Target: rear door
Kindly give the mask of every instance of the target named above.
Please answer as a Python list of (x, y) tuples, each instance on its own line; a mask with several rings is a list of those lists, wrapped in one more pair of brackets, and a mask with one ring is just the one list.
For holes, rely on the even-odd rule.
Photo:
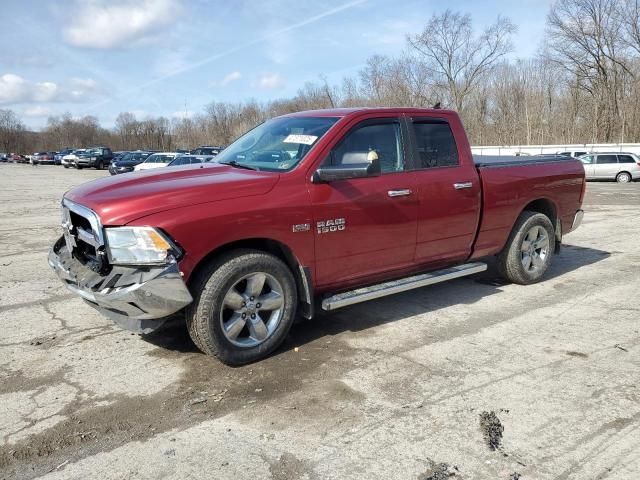
[(619, 170), (618, 165), (617, 155), (613, 154), (600, 154), (596, 156), (596, 162), (594, 171), (595, 173), (595, 178), (604, 179), (615, 179), (616, 176)]
[(418, 198), (417, 236), (415, 262), (419, 264), (435, 266), (464, 260), (470, 255), (479, 220), (481, 201), (481, 189), (479, 175), (471, 157), (462, 161), (463, 154), (470, 157), (469, 153), (458, 149), (451, 127), (445, 118), (414, 117), (407, 119), (407, 127), (412, 140), (412, 175), (416, 182)]
[(417, 197), (412, 176), (406, 172), (406, 141), (400, 119), (397, 115), (366, 119), (356, 124), (340, 139), (321, 165), (345, 165), (355, 153), (376, 151), (381, 164), (382, 174), (377, 177), (356, 178), (309, 185), (313, 210), (316, 256), (316, 281), (319, 286), (356, 282), (361, 277), (381, 274), (412, 265), (414, 256), (416, 233)]

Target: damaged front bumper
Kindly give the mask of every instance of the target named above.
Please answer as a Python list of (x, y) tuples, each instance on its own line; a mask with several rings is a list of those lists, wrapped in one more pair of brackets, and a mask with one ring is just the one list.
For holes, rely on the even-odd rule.
[(87, 303), (112, 320), (122, 328), (139, 333), (150, 333), (164, 324), (168, 317), (191, 303), (193, 299), (180, 274), (177, 263), (173, 261), (167, 265), (143, 267), (129, 266), (113, 266), (108, 275), (102, 275), (90, 269), (73, 257), (67, 248), (62, 236), (50, 250), (48, 260), (49, 264), (70, 291), (78, 295)]

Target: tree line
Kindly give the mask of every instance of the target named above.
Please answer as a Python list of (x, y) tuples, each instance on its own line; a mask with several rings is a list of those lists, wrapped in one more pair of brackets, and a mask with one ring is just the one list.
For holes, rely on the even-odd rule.
[(343, 78), (338, 84), (330, 84), (325, 76), (303, 85), (293, 97), (270, 101), (212, 102), (202, 112), (186, 118), (151, 117), (140, 119), (130, 112), (120, 113), (112, 129), (102, 128), (95, 117), (74, 118), (69, 114), (50, 118), (41, 132), (29, 132), (11, 110), (0, 110), (0, 150), (7, 151), (57, 150), (64, 147), (106, 143), (115, 150), (136, 149), (169, 150), (207, 144), (226, 145), (255, 125), (274, 116), (307, 109), (362, 106), (403, 106), (430, 107), (437, 104), (461, 113), (472, 145), (560, 144), (628, 142), (640, 142), (640, 0), (556, 0), (548, 11), (545, 34), (538, 54), (529, 59), (510, 59), (516, 27), (510, 19), (501, 17), (482, 31), (475, 31), (471, 15), (449, 10), (433, 15), (420, 33), (407, 35), (405, 52), (395, 57), (374, 55), (356, 75)]

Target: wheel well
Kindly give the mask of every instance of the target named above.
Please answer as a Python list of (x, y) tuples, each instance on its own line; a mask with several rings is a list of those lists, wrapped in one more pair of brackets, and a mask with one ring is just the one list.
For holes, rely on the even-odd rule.
[(557, 215), (557, 211), (553, 201), (546, 199), (537, 199), (526, 205), (523, 211), (532, 211), (543, 214), (549, 218), (554, 228), (556, 240), (555, 245), (555, 253), (559, 253), (562, 240), (562, 226), (560, 220)]
[(253, 238), (233, 242), (220, 246), (205, 256), (196, 266), (190, 276), (191, 279), (196, 278), (196, 274), (209, 263), (218, 256), (227, 252), (238, 249), (250, 249), (257, 250), (269, 253), (277, 257), (287, 265), (294, 276), (297, 285), (299, 301), (306, 306), (302, 312), (303, 316), (310, 318), (313, 316), (313, 294), (311, 286), (311, 279), (307, 267), (301, 265), (291, 250), (283, 243), (267, 238)]
[(632, 177), (631, 173), (627, 171), (621, 170), (623, 171), (619, 171), (616, 175), (616, 179), (620, 174), (624, 173), (628, 174), (631, 178)]
[(524, 207), (523, 211), (534, 211), (546, 215), (550, 220), (555, 227), (556, 225), (557, 215), (555, 206), (551, 200), (545, 199), (538, 199), (531, 202)]

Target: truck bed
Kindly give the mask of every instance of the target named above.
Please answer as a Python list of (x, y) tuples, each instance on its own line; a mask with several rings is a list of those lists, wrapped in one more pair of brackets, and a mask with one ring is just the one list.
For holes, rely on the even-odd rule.
[(584, 169), (581, 162), (575, 158), (557, 155), (547, 156), (473, 156), (482, 186), (482, 216), (474, 248), (473, 260), (488, 255), (497, 254), (505, 244), (517, 218), (529, 202), (528, 199), (545, 202), (551, 206), (553, 216), (559, 220), (562, 234), (568, 233), (572, 227), (575, 214), (580, 207), (584, 181)]
[(473, 160), (477, 167), (496, 167), (517, 166), (541, 164), (560, 162), (575, 161), (575, 159), (571, 157), (560, 155), (518, 156), (477, 155), (473, 155)]

